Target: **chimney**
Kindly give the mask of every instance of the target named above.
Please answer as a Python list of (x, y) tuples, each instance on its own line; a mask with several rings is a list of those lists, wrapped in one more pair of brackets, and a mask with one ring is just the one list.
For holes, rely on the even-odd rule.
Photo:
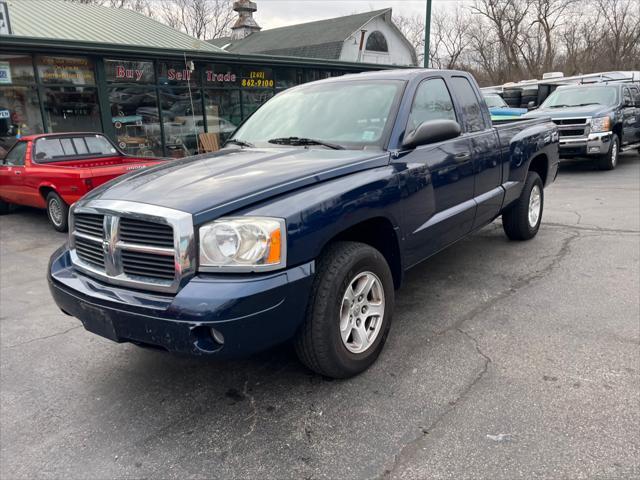
[(232, 30), (231, 37), (232, 40), (239, 40), (244, 38), (253, 33), (261, 30), (261, 27), (258, 25), (253, 17), (253, 12), (257, 11), (257, 7), (256, 3), (249, 0), (239, 0), (233, 3), (233, 10), (238, 12), (238, 19), (231, 29)]

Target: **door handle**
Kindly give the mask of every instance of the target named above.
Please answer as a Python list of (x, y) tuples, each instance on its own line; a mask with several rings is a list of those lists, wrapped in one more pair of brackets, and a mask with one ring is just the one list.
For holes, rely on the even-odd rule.
[(459, 162), (470, 160), (469, 159), (471, 158), (471, 154), (468, 152), (465, 152), (454, 155), (454, 159)]
[(14, 170), (15, 175), (20, 175), (23, 173), (20, 171), (16, 170), (15, 172)]

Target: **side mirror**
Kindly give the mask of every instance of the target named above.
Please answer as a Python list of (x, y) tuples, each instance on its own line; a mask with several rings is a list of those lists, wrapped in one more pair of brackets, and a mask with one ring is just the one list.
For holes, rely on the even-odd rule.
[(534, 101), (529, 101), (527, 105), (527, 109), (529, 110), (533, 110), (537, 108), (536, 105)]
[(402, 144), (403, 148), (411, 149), (418, 146), (430, 144), (458, 137), (461, 133), (461, 127), (456, 121), (440, 119), (436, 120), (425, 121), (410, 133), (406, 134)]

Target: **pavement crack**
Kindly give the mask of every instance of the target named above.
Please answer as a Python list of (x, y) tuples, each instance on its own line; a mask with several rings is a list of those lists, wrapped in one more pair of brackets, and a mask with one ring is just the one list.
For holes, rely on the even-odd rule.
[(422, 434), (405, 444), (395, 456), (391, 468), (385, 469), (380, 478), (387, 479), (393, 475), (399, 464), (405, 452), (417, 443), (434, 428), (444, 420), (484, 377), (488, 371), (489, 365), (492, 361), (490, 357), (482, 351), (478, 342), (473, 336), (462, 328), (465, 323), (479, 315), (501, 301), (511, 296), (532, 283), (545, 277), (559, 266), (562, 261), (570, 254), (572, 242), (581, 237), (581, 233), (577, 230), (564, 239), (559, 249), (551, 258), (548, 264), (532, 273), (522, 277), (509, 287), (484, 303), (473, 309), (450, 326), (435, 335), (440, 336), (452, 331), (456, 331), (464, 336), (472, 342), (476, 351), (483, 359), (483, 366), (470, 383), (465, 386), (457, 397), (427, 426), (422, 428)]
[(83, 325), (77, 325), (61, 332), (60, 332), (45, 336), (33, 338), (29, 340), (15, 344), (10, 345), (5, 348), (13, 348), (21, 346), (32, 343), (38, 341), (44, 340), (55, 337), (64, 335), (72, 331), (83, 327)]
[(488, 373), (489, 365), (493, 361), (487, 354), (483, 352), (476, 338), (466, 331), (460, 328), (454, 329), (467, 338), (473, 344), (476, 351), (483, 360), (483, 364), (480, 370), (471, 381), (462, 390), (455, 399), (449, 402), (447, 407), (427, 426), (423, 426), (419, 435), (409, 442), (405, 444), (395, 456), (391, 468), (386, 469), (380, 478), (384, 480), (390, 478), (398, 467), (405, 452), (413, 447), (427, 435), (449, 415), (453, 410), (457, 408), (458, 404), (465, 399), (474, 388), (484, 377)]
[(254, 395), (249, 393), (248, 388), (249, 380), (247, 379), (244, 386), (243, 391), (244, 396), (248, 398), (250, 403), (251, 413), (244, 419), (247, 420), (252, 419), (249, 429), (243, 436), (243, 438), (251, 435), (255, 430), (257, 423), (258, 417), (258, 413), (257, 409)]
[(544, 225), (546, 227), (559, 228), (598, 233), (607, 234), (640, 234), (640, 231), (636, 230), (624, 229), (614, 229), (599, 227), (595, 225), (587, 224), (580, 224), (580, 222), (577, 224), (568, 224), (549, 222), (545, 222)]

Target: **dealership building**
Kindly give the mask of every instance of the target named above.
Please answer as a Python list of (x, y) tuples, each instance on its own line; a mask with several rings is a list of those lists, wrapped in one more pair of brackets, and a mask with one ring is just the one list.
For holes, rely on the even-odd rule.
[[(201, 151), (201, 133), (213, 133), (223, 142), (243, 119), (276, 93), (292, 86), (323, 78), (414, 63), (415, 53), (403, 36), (399, 41), (392, 28), (381, 34), (379, 25), (371, 32), (365, 26), (390, 21), (390, 10), (341, 17), (330, 21), (338, 45), (357, 45), (357, 56), (345, 61), (343, 53), (333, 55), (322, 45), (306, 48), (304, 57), (258, 53), (241, 53), (228, 47), (260, 30), (251, 15), (256, 3), (243, 0), (235, 3), (239, 13), (232, 41), (201, 41), (133, 11), (52, 0), (14, 0), (0, 3), (0, 148), (6, 150), (21, 136), (35, 133), (79, 131), (104, 132), (126, 152), (133, 155), (182, 157)], [(318, 29), (317, 22), (295, 26), (299, 35), (306, 27)]]

